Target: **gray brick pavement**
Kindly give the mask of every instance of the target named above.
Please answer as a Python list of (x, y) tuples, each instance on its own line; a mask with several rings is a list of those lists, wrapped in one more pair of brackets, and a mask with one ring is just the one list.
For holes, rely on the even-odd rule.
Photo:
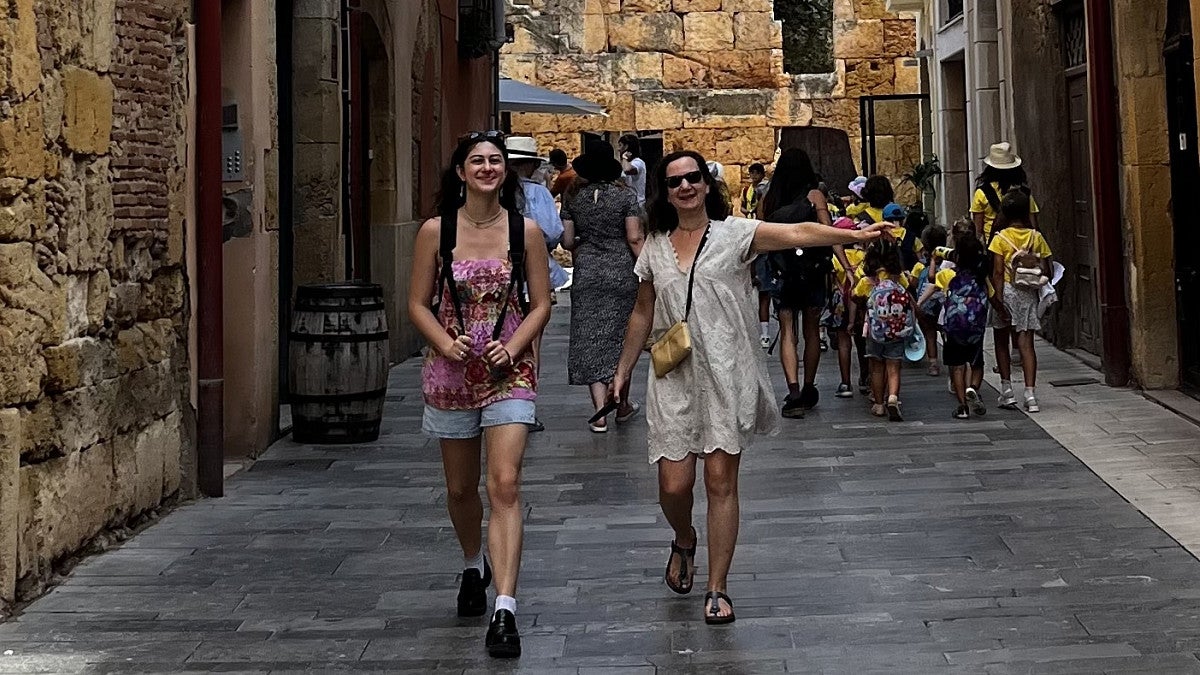
[(278, 444), (264, 459), (228, 483), (229, 497), (186, 505), (120, 548), (87, 561), (63, 584), (0, 629), (0, 672), (302, 672), (348, 670), (385, 672), (704, 673), (1029, 673), (1123, 672), (1200, 673), (1200, 564), (1022, 414), (993, 410), (983, 419), (956, 423), (942, 380), (906, 371), (906, 424), (878, 423), (866, 413), (864, 399), (834, 400), (831, 362), (822, 367), (823, 404), (806, 420), (788, 422), (783, 436), (763, 440), (744, 457), (742, 483), (743, 531), (729, 587), (740, 619), (730, 627), (705, 627), (698, 597), (677, 598), (660, 582), (670, 534), (657, 508), (655, 472), (646, 462), (643, 423), (601, 437), (586, 432), (585, 390), (565, 386), (565, 310), (549, 334), (540, 415), (550, 429), (533, 440), (526, 465), (527, 532), (519, 615), (526, 653), (518, 663), (490, 663), (482, 649), (483, 622), (453, 616), (460, 555), (446, 515), (437, 447), (419, 434), (418, 363), (394, 369), (383, 439), (370, 446), (335, 448)]

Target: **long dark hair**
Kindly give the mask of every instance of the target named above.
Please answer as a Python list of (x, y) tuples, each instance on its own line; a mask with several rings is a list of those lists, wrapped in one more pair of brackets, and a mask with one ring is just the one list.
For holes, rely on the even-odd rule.
[(1003, 194), (999, 211), (993, 223), (989, 244), (1002, 231), (1018, 223), (1026, 227), (1032, 227), (1031, 218), (1031, 200), (1029, 195), (1023, 190), (1019, 188), (1014, 188)]
[[(500, 137), (481, 137), (474, 134), (462, 139), (452, 154), (449, 165), (443, 173), (438, 198), (438, 214), (445, 222), (454, 222), (457, 216), (457, 210), (466, 203), (465, 183), (457, 174), (457, 168), (464, 168), (465, 162), (472, 149), (484, 142), (491, 143), (500, 149), (507, 167), (508, 153)], [(499, 197), (500, 206), (509, 211), (521, 211), (524, 207), (524, 195), (519, 178), (514, 170), (506, 168), (505, 178), (500, 188)]]
[(666, 179), (668, 166), (678, 160), (690, 157), (695, 163), (709, 189), (705, 201), (706, 212), (710, 220), (723, 220), (729, 216), (730, 208), (724, 184), (716, 180), (709, 170), (706, 160), (697, 152), (689, 150), (672, 152), (657, 163), (653, 173), (653, 180), (649, 186), (650, 194), (647, 205), (650, 232), (671, 233), (679, 225), (678, 214), (675, 207), (669, 203)]
[(791, 148), (782, 152), (778, 161), (763, 202), (763, 215), (768, 217), (779, 209), (790, 204), (803, 197), (819, 186), (820, 180), (812, 165), (810, 158), (802, 149)]
[(980, 188), (992, 182), (998, 183), (1000, 188), (998, 192), (1001, 197), (1013, 188), (1027, 185), (1027, 176), (1024, 168), (1020, 166), (1008, 169), (998, 169), (986, 164), (976, 182), (976, 187)]

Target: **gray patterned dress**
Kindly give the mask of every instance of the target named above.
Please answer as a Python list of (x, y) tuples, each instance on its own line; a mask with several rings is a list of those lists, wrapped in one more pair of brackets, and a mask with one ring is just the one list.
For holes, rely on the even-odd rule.
[(573, 385), (588, 385), (613, 379), (623, 345), (626, 328), (636, 300), (639, 281), (634, 272), (635, 260), (626, 239), (625, 218), (639, 215), (639, 208), (634, 193), (626, 187), (610, 183), (596, 183), (584, 186), (563, 202), (560, 218), (572, 221), (580, 242), (573, 252), (574, 271), (571, 289), (571, 324), (568, 362), (569, 382)]

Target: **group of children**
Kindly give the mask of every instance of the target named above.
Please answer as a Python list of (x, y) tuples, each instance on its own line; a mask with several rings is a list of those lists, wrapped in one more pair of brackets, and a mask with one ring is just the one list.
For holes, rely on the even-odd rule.
[[(857, 348), (860, 366), (859, 391), (870, 396), (872, 415), (903, 421), (900, 394), (904, 360), (919, 357), (921, 337), (924, 341), (929, 376), (941, 375), (939, 360), (950, 370), (950, 386), (958, 401), (953, 416), (959, 420), (987, 413), (980, 393), (984, 371), (984, 337), (989, 327), (994, 331), (997, 367), (1001, 380), (1000, 408), (1018, 408), (1011, 381), (1010, 346), (1015, 340), (1024, 373), (1024, 408), (1031, 413), (1039, 410), (1035, 388), (1037, 365), (1034, 342), (1052, 269), (1050, 247), (1032, 221), (1033, 202), (1027, 189), (1013, 186), (996, 199), (988, 194), (986, 208), (980, 207), (974, 222), (966, 219), (956, 222), (949, 233), (939, 225), (925, 226), (918, 239), (906, 237), (905, 222), (912, 223), (903, 208), (893, 203), (893, 189), (885, 176), (853, 181), (849, 186), (861, 202), (847, 204), (835, 227), (858, 227), (865, 223), (893, 222), (891, 233), (862, 249), (845, 249), (849, 270), (835, 259), (835, 285), (822, 325), (836, 335), (841, 381), (836, 396), (843, 398), (854, 396), (850, 381), (852, 348)], [(906, 254), (918, 259), (910, 270), (905, 270)], [(986, 223), (986, 236), (977, 226)]]

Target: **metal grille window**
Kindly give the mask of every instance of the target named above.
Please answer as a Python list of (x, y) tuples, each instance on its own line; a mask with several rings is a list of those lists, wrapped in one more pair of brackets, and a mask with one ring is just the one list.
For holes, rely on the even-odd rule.
[(832, 0), (774, 0), (774, 17), (782, 22), (784, 66), (786, 72), (796, 74), (830, 73), (835, 70), (833, 55), (833, 13)]
[(1064, 15), (1062, 20), (1063, 36), (1062, 40), (1064, 64), (1068, 69), (1086, 65), (1087, 61), (1087, 45), (1085, 17), (1082, 11), (1073, 11)]

